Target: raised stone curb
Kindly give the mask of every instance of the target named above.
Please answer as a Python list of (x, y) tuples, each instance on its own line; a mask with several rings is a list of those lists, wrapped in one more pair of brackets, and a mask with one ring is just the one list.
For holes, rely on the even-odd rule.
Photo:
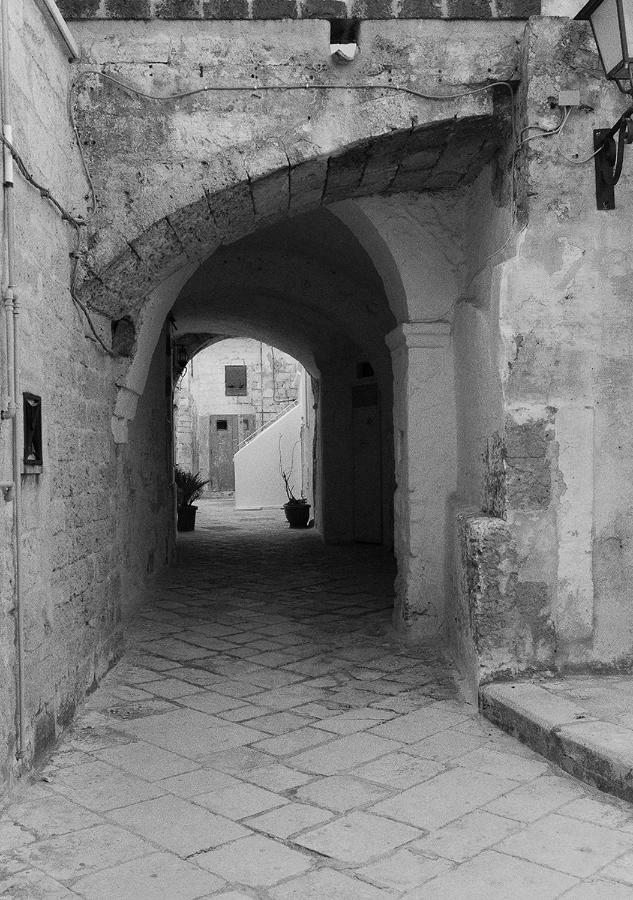
[(535, 683), (521, 682), (482, 685), (479, 698), (481, 713), (493, 723), (557, 764), (569, 774), (602, 790), (628, 801), (633, 801), (633, 730), (592, 716), (582, 706), (555, 695)]

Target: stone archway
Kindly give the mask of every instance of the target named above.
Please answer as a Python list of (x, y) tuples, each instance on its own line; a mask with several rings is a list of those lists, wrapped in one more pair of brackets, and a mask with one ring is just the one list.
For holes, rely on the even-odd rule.
[(324, 209), (264, 229), (227, 247), (220, 248), (186, 281), (171, 310), (177, 328), (178, 340), (187, 343), (187, 335), (254, 336), (294, 355), (318, 383), (318, 415), (316, 523), (327, 541), (338, 542), (359, 538), (358, 508), (362, 499), (360, 480), (361, 461), (354, 441), (360, 441), (360, 409), (373, 409), (372, 447), (375, 440), (375, 477), (365, 486), (370, 495), (376, 494), (376, 527), (373, 540), (392, 545), (393, 452), (391, 363), (385, 337), (396, 325), (381, 282), (371, 260), (345, 226)]
[[(124, 250), (97, 267), (110, 238), (92, 255), (96, 267), (87, 269), (81, 290), (83, 302), (104, 315), (128, 316), (136, 324), (137, 349), (122, 377), (112, 425), (116, 442), (123, 442), (145, 384), (152, 355), (166, 316), (213, 255), (287, 221), (299, 222), (311, 210), (331, 207), (369, 256), (382, 281), (391, 326), (378, 331), (382, 352), (388, 334), (394, 372), (394, 446), (397, 476), (395, 545), (399, 563), (396, 622), (407, 634), (420, 638), (441, 633), (446, 625), (446, 600), (450, 578), (450, 499), (457, 490), (457, 451), (453, 345), (450, 322), (461, 292), (481, 261), (482, 247), (474, 246), (468, 223), (472, 205), (482, 201), (495, 209), (490, 168), (504, 144), (504, 119), (489, 110), (484, 114), (428, 123), (368, 139), (325, 156), (317, 156), (232, 183), (171, 211), (126, 243)], [(267, 332), (265, 303), (261, 310), (261, 296), (245, 290), (250, 300), (249, 317), (253, 336), (271, 340), (301, 358), (290, 336)], [(218, 334), (246, 334), (244, 318), (238, 321), (226, 309), (213, 326)], [(327, 303), (302, 319), (306, 333), (326, 333)], [(282, 318), (302, 323), (301, 307), (289, 305)], [(207, 326), (194, 316), (185, 330), (200, 336)], [(353, 321), (339, 323), (348, 340), (353, 332)], [(357, 357), (339, 342), (340, 359)], [(336, 395), (336, 378), (328, 388)], [(322, 511), (325, 523), (330, 503)], [(336, 478), (329, 479), (336, 494)], [(503, 208), (497, 218), (507, 219)], [(157, 207), (167, 202), (159, 196)]]

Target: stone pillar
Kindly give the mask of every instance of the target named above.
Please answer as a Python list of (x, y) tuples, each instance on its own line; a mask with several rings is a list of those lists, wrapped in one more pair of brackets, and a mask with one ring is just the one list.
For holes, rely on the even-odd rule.
[(387, 335), (386, 341), (391, 351), (394, 379), (394, 428), (396, 481), (394, 542), (398, 568), (394, 622), (395, 627), (415, 639), (434, 637), (443, 631), (447, 575), (449, 502), (456, 485), (456, 439), (453, 354), (449, 323), (404, 323)]

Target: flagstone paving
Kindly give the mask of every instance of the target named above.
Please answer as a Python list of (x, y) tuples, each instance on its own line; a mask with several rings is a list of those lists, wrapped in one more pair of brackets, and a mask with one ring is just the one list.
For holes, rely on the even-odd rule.
[(481, 718), (463, 696), (439, 647), (403, 646), (389, 630), (394, 565), (382, 549), (325, 547), (313, 531), (288, 531), (277, 512), (238, 513), (227, 501), (201, 503), (198, 531), (181, 539), (178, 564), (154, 589), (151, 600), (128, 629), (128, 648), (44, 767), (18, 790), (0, 817), (0, 897), (33, 900), (193, 900), (198, 897), (231, 900), (334, 900), (508, 898), (633, 898), (633, 807), (576, 781)]

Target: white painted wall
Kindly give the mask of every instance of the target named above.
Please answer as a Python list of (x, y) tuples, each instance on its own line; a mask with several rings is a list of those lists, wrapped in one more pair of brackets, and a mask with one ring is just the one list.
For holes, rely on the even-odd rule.
[(304, 407), (300, 402), (261, 432), (255, 438), (236, 453), (234, 458), (235, 470), (235, 504), (238, 509), (281, 507), (287, 499), (280, 471), (280, 451), (285, 471), (293, 468), (293, 492), (296, 497), (307, 496), (303, 483), (302, 450), (301, 439)]
[[(193, 374), (191, 381), (191, 391), (199, 416), (255, 414), (258, 427), (276, 416), (288, 405), (296, 400), (297, 394), (296, 376), (301, 366), (295, 359), (278, 349), (248, 338), (229, 338), (214, 344), (197, 354), (189, 364)], [(247, 394), (243, 396), (226, 396), (225, 390), (224, 368), (232, 365), (244, 365), (247, 369)]]

